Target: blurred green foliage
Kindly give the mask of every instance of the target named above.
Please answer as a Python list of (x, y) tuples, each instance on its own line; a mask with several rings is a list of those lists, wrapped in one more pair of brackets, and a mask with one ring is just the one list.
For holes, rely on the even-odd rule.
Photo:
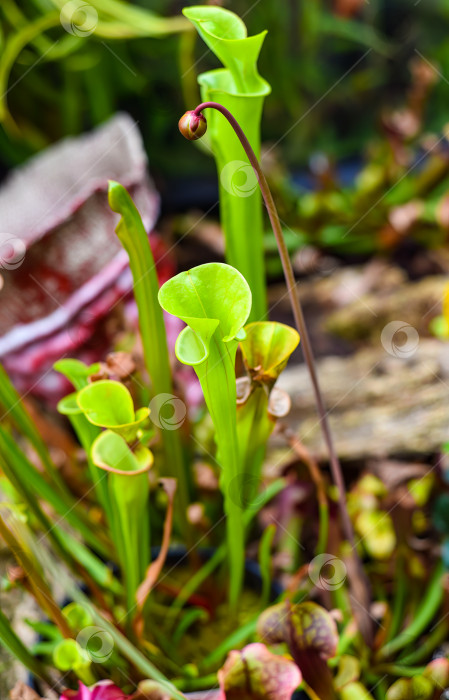
[[(59, 138), (91, 128), (119, 109), (127, 109), (138, 122), (155, 170), (163, 174), (191, 172), (208, 164), (200, 149), (194, 157), (188, 145), (173, 138), (173, 129), (180, 114), (197, 101), (196, 74), (217, 66), (216, 59), (195, 36), (179, 12), (185, 3), (174, 0), (96, 0), (82, 1), (73, 25), (60, 22), (61, 9), (69, 15), (77, 0), (2, 0), (0, 7), (0, 165), (3, 171)], [(289, 165), (303, 164), (312, 151), (323, 150), (333, 158), (344, 158), (361, 152), (367, 139), (373, 134), (381, 107), (401, 102), (410, 80), (408, 62), (418, 51), (430, 61), (435, 61), (443, 76), (449, 76), (448, 0), (424, 0), (412, 4), (407, 0), (271, 0), (224, 0), (224, 6), (242, 15), (251, 35), (268, 26), (269, 31), (259, 68), (274, 88), (265, 108), (264, 139), (278, 142)], [(434, 91), (427, 115), (431, 127), (440, 129), (446, 119), (447, 82), (443, 78)], [(82, 11), (88, 12), (85, 26)]]

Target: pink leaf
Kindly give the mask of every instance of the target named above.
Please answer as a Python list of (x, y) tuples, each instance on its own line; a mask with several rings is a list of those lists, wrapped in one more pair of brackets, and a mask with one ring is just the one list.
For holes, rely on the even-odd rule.
[(283, 657), (271, 653), (264, 644), (256, 643), (246, 646), (242, 651), (231, 651), (223, 667), (218, 674), (221, 689), (224, 694), (226, 700), (290, 700), (294, 691), (300, 684), (302, 679), (299, 669), (293, 662)]
[(124, 700), (129, 697), (109, 680), (101, 681), (90, 688), (79, 682), (78, 691), (67, 690), (60, 696), (60, 700)]
[(289, 602), (285, 601), (269, 608), (260, 616), (258, 624), (258, 633), (262, 639), (271, 644), (282, 643), (287, 644), (291, 655), (300, 669), (306, 681), (322, 700), (332, 700), (336, 697), (332, 682), (332, 676), (326, 661), (335, 655), (338, 642), (338, 633), (335, 621), (324, 608), (313, 602), (309, 601), (293, 605)]

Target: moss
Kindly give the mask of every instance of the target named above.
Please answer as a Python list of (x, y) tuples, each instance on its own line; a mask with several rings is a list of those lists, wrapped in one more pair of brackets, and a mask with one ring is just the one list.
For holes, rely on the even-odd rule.
[(190, 575), (189, 569), (182, 567), (178, 567), (162, 578), (162, 584), (155, 593), (150, 608), (151, 629), (147, 631), (151, 641), (168, 646), (164, 651), (170, 654), (177, 665), (181, 667), (190, 664), (197, 666), (230, 635), (255, 617), (260, 611), (261, 598), (257, 592), (246, 587), (240, 596), (238, 609), (235, 615), (230, 614), (224, 583), (219, 577), (207, 581), (202, 589), (197, 594), (203, 599), (205, 612), (209, 614), (209, 619), (205, 616), (195, 620), (183, 635), (178, 644), (173, 643), (173, 634), (180, 622), (192, 607), (201, 607), (198, 600), (195, 606), (186, 607), (175, 619), (171, 611), (171, 603)]

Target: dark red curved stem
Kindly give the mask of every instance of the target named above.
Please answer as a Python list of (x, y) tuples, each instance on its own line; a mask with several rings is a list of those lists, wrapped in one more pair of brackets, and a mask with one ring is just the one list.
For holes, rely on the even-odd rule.
[[(301, 338), (301, 344), (310, 375), (312, 383), (323, 436), (327, 446), (333, 479), (338, 491), (338, 499), (343, 529), (346, 538), (351, 545), (358, 572), (359, 583), (364, 577), (362, 565), (356, 553), (354, 532), (346, 504), (346, 490), (341, 465), (334, 444), (326, 409), (318, 379), (314, 356), (300, 301), (296, 291), (296, 284), (293, 269), (286, 245), (278, 213), (268, 184), (259, 162), (245, 134), (234, 116), (221, 104), (214, 102), (204, 102), (197, 106), (194, 112), (198, 117), (204, 109), (211, 108), (217, 110), (226, 118), (238, 137), (255, 172), (265, 204), (275, 237), (283, 269), (291, 305), (296, 326)], [(368, 626), (365, 618), (365, 628)]]
[(284, 238), (280, 221), (274, 201), (266, 179), (259, 162), (246, 136), (238, 123), (231, 113), (224, 106), (214, 102), (203, 102), (194, 111), (197, 116), (206, 108), (213, 108), (219, 111), (228, 121), (235, 131), (256, 174), (277, 243), (281, 260), (295, 323), (301, 338), (304, 355), (311, 377), (322, 430), (329, 454), (333, 477), (339, 492), (339, 500), (342, 520), (345, 536), (350, 543), (354, 546), (354, 533), (345, 502), (345, 486), (341, 466), (334, 445), (326, 410), (317, 375), (314, 356), (302, 309), (299, 298), (296, 292), (296, 284), (293, 269)]

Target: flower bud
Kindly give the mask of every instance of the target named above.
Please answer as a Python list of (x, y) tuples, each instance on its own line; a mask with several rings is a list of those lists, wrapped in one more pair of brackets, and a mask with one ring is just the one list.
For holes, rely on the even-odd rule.
[(202, 137), (205, 133), (207, 129), (207, 122), (202, 113), (197, 114), (193, 111), (188, 111), (180, 118), (178, 125), (181, 133), (187, 140), (196, 140)]

